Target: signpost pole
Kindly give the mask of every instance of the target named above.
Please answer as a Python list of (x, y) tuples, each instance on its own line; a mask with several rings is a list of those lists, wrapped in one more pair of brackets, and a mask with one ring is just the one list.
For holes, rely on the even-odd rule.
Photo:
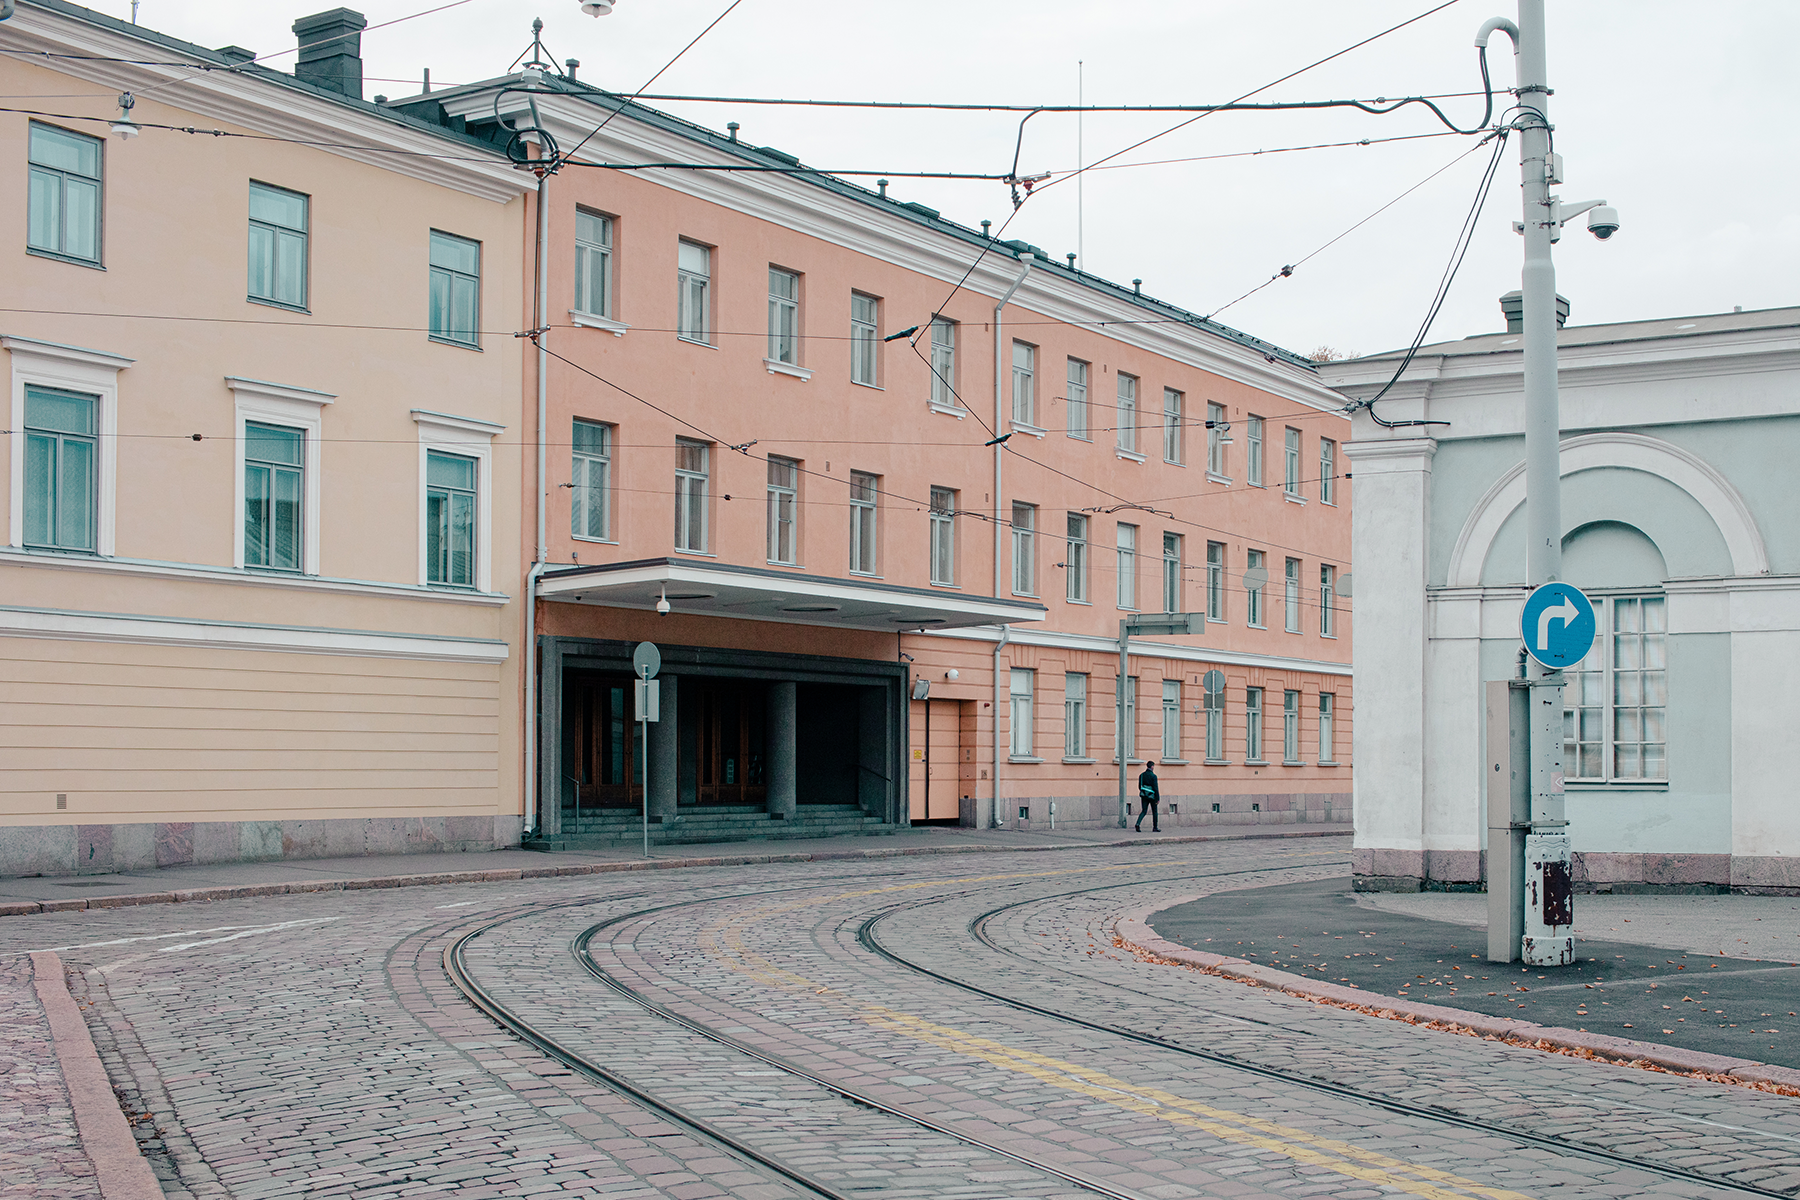
[(1118, 760), (1118, 828), (1125, 829), (1128, 824), (1127, 778), (1128, 770), (1127, 754), (1130, 740), (1127, 722), (1128, 717), (1126, 701), (1128, 682), (1129, 618), (1119, 621), (1118, 654), (1119, 658), (1116, 694), (1116, 728), (1115, 753)]
[(638, 645), (633, 654), (633, 667), (638, 679), (634, 689), (636, 715), (640, 728), (639, 755), (642, 779), (642, 810), (643, 856), (649, 859), (648, 818), (648, 800), (651, 780), (649, 758), (648, 724), (660, 720), (659, 685), (653, 682), (661, 667), (660, 649), (654, 643), (644, 642)]
[(640, 715), (640, 744), (643, 761), (642, 816), (643, 846), (643, 857), (649, 859), (648, 824), (648, 798), (650, 778), (648, 744), (648, 720), (644, 715)]

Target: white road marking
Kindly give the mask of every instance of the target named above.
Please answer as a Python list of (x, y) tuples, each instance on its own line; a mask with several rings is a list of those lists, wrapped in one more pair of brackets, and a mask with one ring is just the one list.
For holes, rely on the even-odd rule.
[[(142, 941), (160, 940), (241, 930), (250, 930), (281, 927), (229, 925), (201, 929), (180, 931), (151, 935), (141, 935), (55, 947), (38, 948), (39, 951), (57, 952), (75, 949), (101, 947), (126, 944)], [(328, 920), (342, 919), (334, 917), (300, 922), (292, 922), (287, 924), (308, 924)]]

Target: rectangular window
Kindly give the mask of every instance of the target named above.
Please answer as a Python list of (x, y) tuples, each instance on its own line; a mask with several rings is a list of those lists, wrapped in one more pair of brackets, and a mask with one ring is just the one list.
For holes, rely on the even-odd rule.
[(1067, 673), (1065, 678), (1064, 729), (1064, 756), (1070, 758), (1087, 758), (1086, 732), (1087, 732), (1088, 675), (1080, 673)]
[(850, 569), (852, 573), (871, 575), (876, 574), (879, 568), (878, 547), (878, 512), (877, 503), (879, 479), (874, 474), (852, 471), (850, 481), (851, 528), (850, 533)]
[(1207, 409), (1207, 445), (1208, 449), (1207, 470), (1209, 474), (1222, 477), (1227, 476), (1226, 447), (1226, 408), (1221, 404), (1209, 403)]
[(29, 387), (25, 389), (24, 510), (24, 542), (28, 546), (93, 552), (96, 548), (96, 519), (98, 506), (97, 433), (99, 403), (95, 397)]
[(1319, 760), (1322, 764), (1335, 762), (1335, 695), (1330, 693), (1320, 693), (1319, 698)]
[(1071, 357), (1068, 361), (1066, 392), (1067, 431), (1069, 436), (1086, 440), (1089, 436), (1089, 412), (1088, 395), (1089, 363)]
[(1261, 762), (1263, 755), (1263, 688), (1246, 688), (1246, 760), (1254, 762)]
[(1012, 509), (1013, 593), (1021, 595), (1036, 595), (1036, 531), (1037, 509), (1035, 505), (1013, 502)]
[(1265, 551), (1251, 550), (1247, 552), (1246, 589), (1247, 613), (1246, 620), (1248, 625), (1255, 628), (1265, 627), (1264, 610), (1264, 598), (1267, 575)]
[[(1121, 749), (1127, 762), (1136, 758), (1136, 720), (1138, 677), (1128, 676), (1125, 681), (1122, 706), (1115, 701), (1115, 760), (1119, 755)], [(1123, 720), (1119, 720), (1121, 709)]]
[(1296, 690), (1285, 690), (1283, 696), (1283, 763), (1298, 763), (1300, 759), (1300, 693)]
[(770, 455), (767, 464), (767, 557), (770, 563), (789, 565), (797, 564), (797, 510), (799, 474), (797, 461)]
[(1136, 556), (1138, 526), (1120, 523), (1117, 528), (1117, 605), (1121, 610), (1136, 610)]
[(613, 218), (577, 209), (576, 215), (575, 254), (575, 283), (574, 308), (578, 311), (608, 318), (613, 318), (612, 275)]
[(1249, 484), (1255, 486), (1263, 486), (1264, 480), (1264, 419), (1257, 416), (1249, 416), (1246, 420), (1246, 477)]
[(1183, 437), (1185, 397), (1182, 392), (1165, 388), (1163, 419), (1163, 450), (1165, 461), (1176, 464), (1184, 463), (1184, 441)]
[(1181, 535), (1165, 532), (1163, 536), (1162, 561), (1163, 570), (1162, 583), (1162, 595), (1163, 611), (1171, 613), (1183, 612), (1183, 539)]
[(1208, 541), (1207, 546), (1206, 578), (1207, 582), (1207, 616), (1209, 620), (1222, 622), (1226, 619), (1225, 602), (1225, 563), (1226, 547), (1224, 543)]
[(930, 553), (931, 583), (943, 585), (956, 584), (955, 553), (956, 540), (954, 523), (958, 494), (952, 489), (933, 486), (930, 493)]
[(429, 335), (435, 339), (467, 346), (478, 345), (481, 243), (432, 229), (430, 238)]
[(1010, 753), (1012, 757), (1028, 758), (1033, 757), (1033, 711), (1034, 671), (1025, 669), (1012, 669), (1010, 673)]
[(1179, 679), (1165, 679), (1162, 683), (1162, 740), (1161, 757), (1166, 761), (1180, 760), (1182, 756), (1181, 735), (1181, 683)]
[(708, 550), (709, 500), (709, 444), (677, 438), (675, 484), (675, 547), (679, 550), (704, 553)]
[(613, 429), (610, 425), (576, 419), (573, 423), (571, 478), (572, 502), (572, 534), (577, 537), (604, 540), (611, 539), (610, 520), (611, 464)]
[(1322, 637), (1335, 637), (1335, 567), (1321, 564), (1320, 571), (1320, 632)]
[(1136, 453), (1138, 441), (1137, 434), (1137, 378), (1122, 372), (1118, 374), (1116, 422), (1117, 448), (1128, 453)]
[(1089, 519), (1086, 515), (1068, 514), (1066, 520), (1067, 543), (1065, 549), (1066, 598), (1071, 601), (1086, 603), (1090, 600), (1089, 583)]
[(1295, 558), (1286, 558), (1285, 563), (1284, 594), (1285, 624), (1286, 632), (1299, 633), (1301, 628), (1301, 615), (1300, 560)]
[(1224, 717), (1225, 695), (1222, 687), (1217, 690), (1203, 690), (1202, 707), (1205, 716), (1206, 758), (1208, 762), (1224, 762)]
[(101, 173), (102, 159), (101, 140), (31, 121), (29, 128), (28, 249), (97, 264), (101, 257)]
[(955, 381), (956, 323), (941, 317), (934, 317), (930, 327), (931, 338), (930, 365), (932, 374), (930, 398), (932, 404), (946, 408), (959, 407)]
[(678, 244), (678, 293), (677, 336), (681, 339), (704, 344), (710, 343), (710, 307), (711, 253), (710, 248), (681, 239)]
[(245, 510), (243, 515), (244, 565), (299, 572), (302, 565), (302, 515), (305, 496), (304, 476), (305, 440), (304, 430), (251, 422), (245, 422), (244, 474)]
[(248, 298), (295, 308), (306, 308), (308, 298), (307, 284), (309, 196), (259, 183), (249, 183)]
[(1012, 346), (1012, 420), (1014, 424), (1037, 428), (1037, 421), (1035, 398), (1035, 347), (1022, 342), (1015, 341)]
[(1301, 431), (1288, 426), (1285, 431), (1284, 464), (1284, 492), (1290, 495), (1299, 496), (1301, 487)]
[(1667, 728), (1666, 601), (1660, 597), (1620, 597), (1596, 600), (1597, 637), (1586, 658), (1564, 674), (1564, 765), (1568, 778), (1594, 782), (1667, 779)]
[(475, 587), (475, 527), (477, 496), (477, 464), (476, 459), (430, 451), (427, 455), (426, 505), (426, 557), (428, 582), (463, 587)]
[(1335, 505), (1336, 453), (1336, 442), (1330, 439), (1320, 438), (1319, 467), (1320, 474), (1319, 485), (1319, 496), (1322, 503)]
[(768, 356), (771, 361), (798, 366), (799, 288), (799, 274), (771, 267), (769, 271), (768, 329)]
[(852, 292), (851, 299), (851, 377), (853, 382), (869, 386), (879, 386), (879, 352), (880, 348), (879, 299)]

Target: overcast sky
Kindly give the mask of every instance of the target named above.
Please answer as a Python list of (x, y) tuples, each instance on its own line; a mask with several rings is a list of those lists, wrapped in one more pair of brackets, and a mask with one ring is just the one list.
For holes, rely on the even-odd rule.
[[(1565, 201), (1605, 197), (1621, 212), (1622, 232), (1605, 244), (1574, 228), (1557, 248), (1558, 282), (1578, 324), (1800, 304), (1800, 225), (1791, 148), (1800, 81), (1791, 59), (1800, 37), (1800, 5), (1788, 0), (1550, 0), (1551, 115), (1566, 165)], [(1207, 314), (1329, 241), (1460, 155), (1455, 165), (1282, 280), (1220, 314), (1220, 320), (1303, 353), (1321, 345), (1369, 353), (1407, 343), (1421, 320), (1488, 155), (1469, 139), (1438, 136), (1390, 144), (1098, 170), (1057, 187), (1027, 201), (1008, 230), (1059, 257), (1080, 247), (1082, 268)], [(1113, 0), (967, 0), (896, 5), (857, 0), (746, 0), (650, 89), (675, 94), (1072, 104), (1081, 67), (1088, 104), (1165, 104), (1227, 101), (1432, 7), (1430, 0)], [(530, 18), (541, 15), (553, 54), (582, 60), (581, 77), (612, 90), (633, 92), (723, 9), (730, 0), (619, 0), (613, 16), (593, 20), (572, 0), (474, 0), (364, 35), (366, 94), (411, 95), (424, 67), (443, 84), (501, 75), (530, 40)], [(1011, 165), (1018, 115), (831, 110), (656, 102), (713, 129), (739, 120), (743, 138), (829, 169), (998, 171)], [(1473, 91), (1479, 83), (1471, 37), (1488, 15), (1517, 15), (1505, 0), (1463, 1), (1277, 88), (1258, 99), (1307, 100)], [(1117, 161), (1142, 162), (1439, 132), (1437, 120), (1417, 105), (1394, 115), (1295, 112), (1213, 115)], [(1442, 341), (1500, 328), (1497, 296), (1519, 285), (1517, 139), (1509, 145), (1475, 241), (1430, 336)], [(320, 0), (142, 0), (140, 23), (210, 47), (237, 43), (267, 55), (293, 46), (292, 19), (321, 7)], [(1011, 213), (1004, 184), (899, 179), (890, 194), (925, 203), (970, 226)], [(1077, 119), (1045, 114), (1029, 123), (1020, 171), (1067, 170), (1077, 165)], [(1167, 115), (1088, 115), (1082, 135), (1088, 163), (1184, 119)], [(371, 26), (433, 7), (431, 0), (364, 0)], [(1491, 59), (1496, 84), (1513, 83), (1511, 46), (1497, 34)], [(1461, 126), (1480, 119), (1479, 97), (1444, 102)], [(130, 0), (89, 0), (96, 9), (128, 18)], [(291, 70), (291, 53), (267, 64)]]

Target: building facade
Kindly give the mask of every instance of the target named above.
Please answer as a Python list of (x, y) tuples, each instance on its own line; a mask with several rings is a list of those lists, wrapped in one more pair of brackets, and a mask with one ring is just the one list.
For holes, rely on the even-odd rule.
[[(517, 844), (519, 833), (519, 376), (517, 321), (526, 177), (495, 146), (363, 101), (354, 13), (299, 21), (301, 78), (252, 64), (246, 50), (206, 50), (54, 0), (23, 0), (0, 26), (0, 73), (16, 111), (1, 115), (0, 365), (9, 382), (7, 454), (0, 458), (0, 680), (0, 874), (87, 872), (192, 862)], [(113, 97), (128, 90), (137, 102), (123, 117)]]
[[(1563, 576), (1594, 600), (1599, 624), (1594, 648), (1563, 687), (1567, 808), (1579, 888), (1792, 891), (1800, 888), (1800, 811), (1774, 749), (1799, 713), (1788, 667), (1800, 652), (1800, 531), (1791, 512), (1789, 461), (1800, 448), (1800, 308), (1564, 329), (1559, 333)], [(1389, 430), (1360, 411), (1348, 453), (1360, 488), (1354, 547), (1361, 579), (1358, 672), (1366, 711), (1356, 730), (1355, 876), (1362, 889), (1478, 888), (1485, 875), (1483, 682), (1518, 676), (1525, 573), (1522, 359), (1517, 329), (1424, 348), (1379, 406), (1385, 422), (1435, 422)], [(1352, 399), (1373, 395), (1398, 369), (1397, 354), (1331, 364), (1326, 376)]]
[[(1349, 425), (1309, 361), (1012, 243), (943, 220), (934, 210), (808, 170), (780, 150), (753, 147), (534, 67), (522, 75), (395, 101), (399, 110), (500, 142), (580, 149), (544, 182), (528, 221), (545, 291), (522, 297), (541, 338), (524, 362), (523, 425), (542, 441), (543, 475), (525, 483), (526, 543), (541, 519), (541, 553), (525, 562), (539, 657), (525, 703), (538, 724), (526, 824), (545, 838), (628, 831), (645, 802), (665, 835), (727, 819), (768, 834), (847, 815), (888, 827), (911, 823), (1118, 825), (1117, 755), (1161, 762), (1166, 819), (1182, 825), (1345, 819), (1350, 797), (1349, 482), (1338, 451)], [(1204, 611), (1204, 636), (1135, 642), (1121, 740), (1117, 698), (1119, 619), (1164, 611)], [(634, 724), (631, 652), (644, 639), (663, 648), (661, 714), (643, 742)], [(607, 169), (642, 162), (690, 164), (680, 171)]]

